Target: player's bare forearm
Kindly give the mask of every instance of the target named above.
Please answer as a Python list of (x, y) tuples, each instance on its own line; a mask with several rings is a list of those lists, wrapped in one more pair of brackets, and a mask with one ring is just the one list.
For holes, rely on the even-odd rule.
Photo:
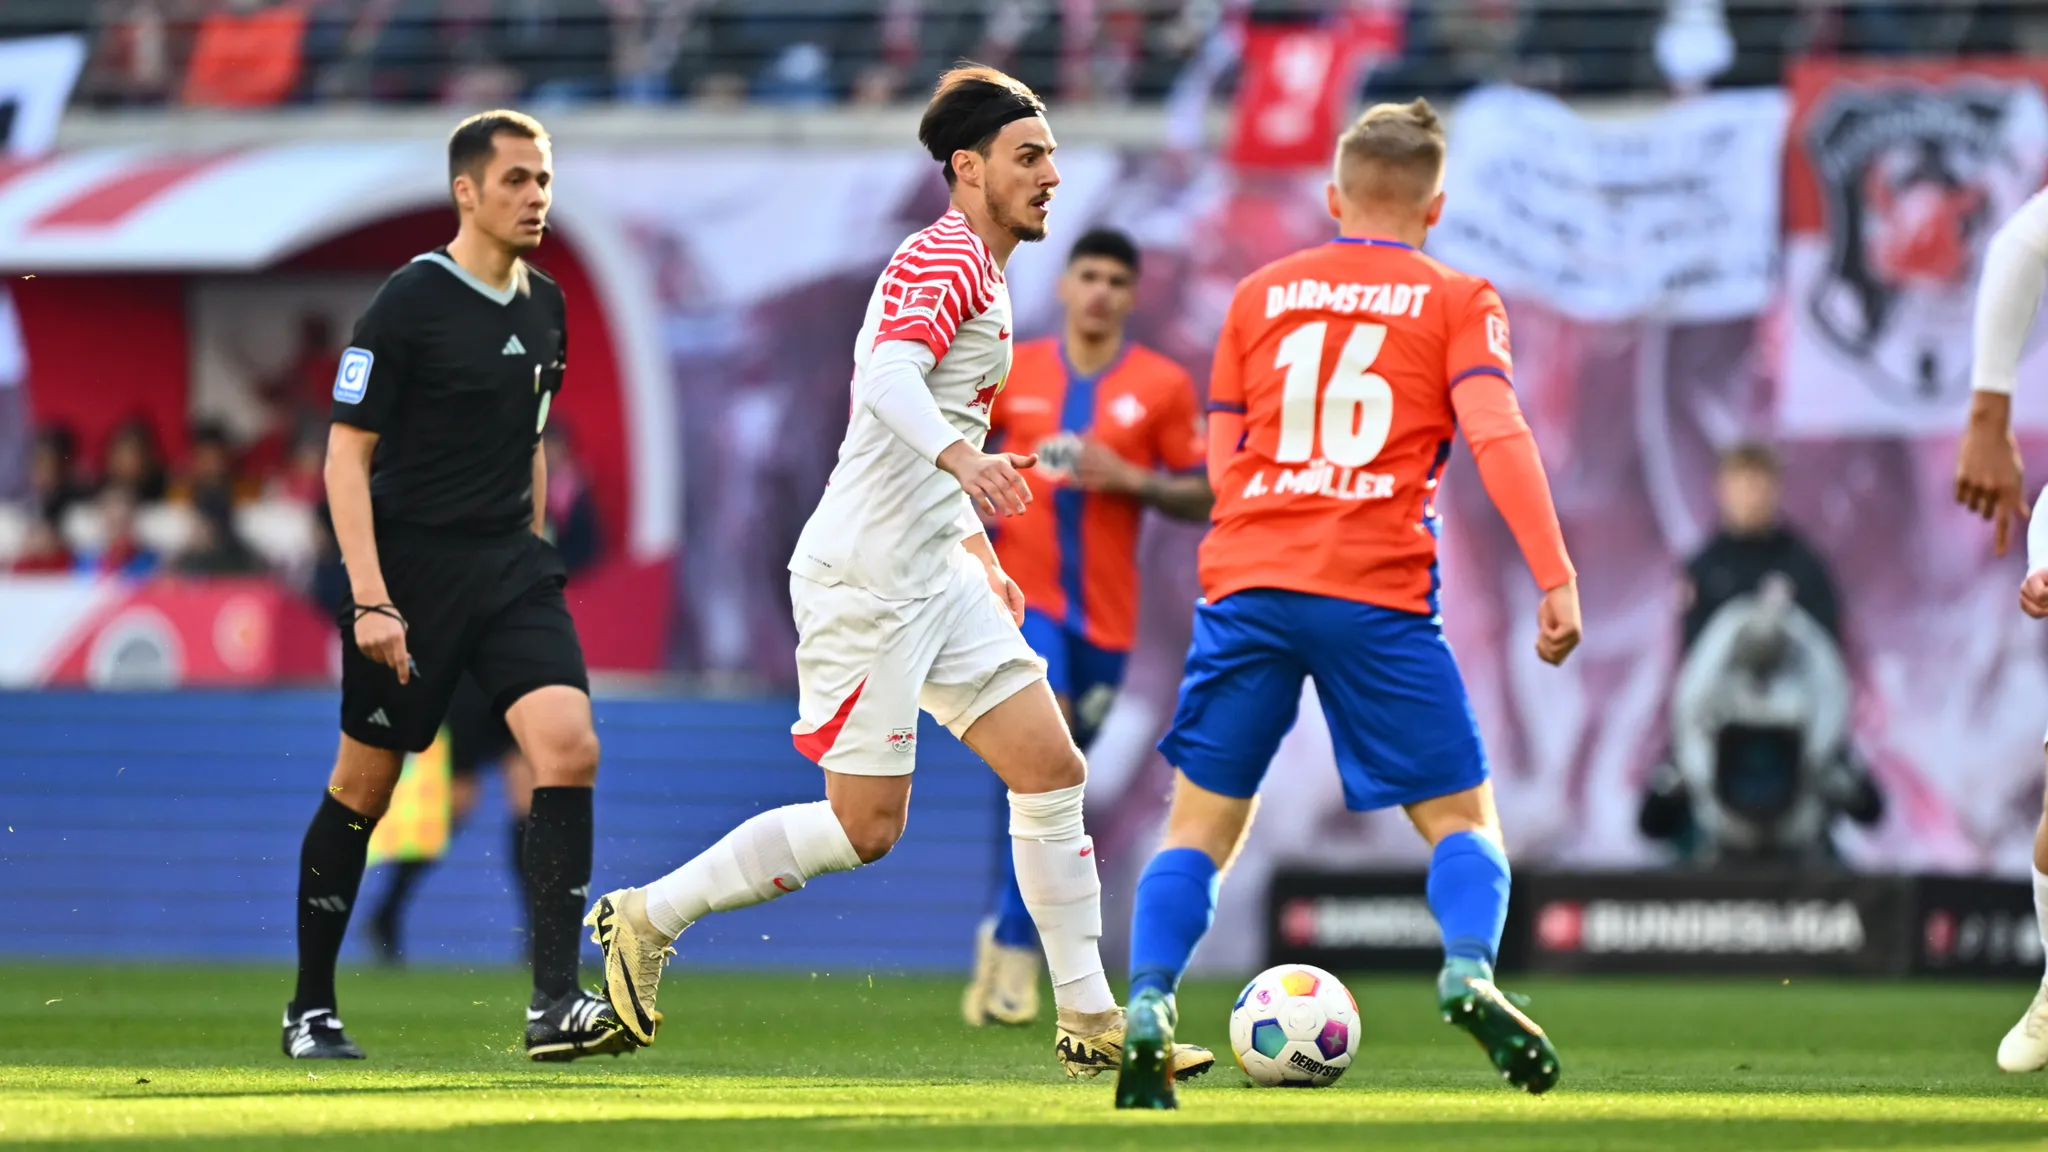
[(543, 446), (536, 444), (532, 461), (532, 531), (537, 536), (546, 537), (546, 519), (548, 474)]
[(325, 483), (335, 535), (350, 582), (352, 599), (360, 605), (389, 603), (389, 596), (382, 573), (375, 535), (370, 488), (370, 465), (379, 434), (336, 422), (330, 426), (330, 437), (324, 471)]
[(962, 540), (962, 546), (983, 564), (991, 590), (1015, 623), (1022, 625), (1026, 607), (1024, 595), (1018, 586), (1002, 569), (989, 537), (984, 533), (975, 533)]
[(984, 533), (975, 533), (962, 540), (962, 547), (993, 573), (1002, 571), (1001, 566), (988, 536)]
[(1174, 519), (1190, 522), (1207, 522), (1214, 503), (1214, 493), (1207, 477), (1201, 474), (1148, 473), (1136, 494), (1141, 502)]
[(2007, 550), (2015, 527), (2027, 520), (2028, 511), (2023, 496), (2024, 481), (2023, 464), (2011, 424), (2011, 395), (1998, 391), (1979, 389), (1973, 391), (1970, 414), (1959, 446), (1955, 485), (1955, 501), (1994, 524), (1994, 553), (2003, 556)]
[(1973, 433), (1987, 432), (1994, 436), (2002, 437), (2011, 430), (2011, 395), (1983, 390), (1972, 391), (1972, 397), (1967, 424), (1968, 430)]

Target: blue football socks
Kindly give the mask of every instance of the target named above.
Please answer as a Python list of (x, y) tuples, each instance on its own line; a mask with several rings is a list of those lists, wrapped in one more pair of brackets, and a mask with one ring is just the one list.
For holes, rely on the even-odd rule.
[(1428, 903), (1440, 926), (1446, 958), (1478, 959), (1491, 966), (1495, 961), (1506, 918), (1511, 880), (1509, 863), (1502, 849), (1491, 838), (1472, 832), (1459, 832), (1445, 837), (1434, 847), (1426, 887)]
[(1206, 853), (1194, 848), (1163, 849), (1151, 860), (1138, 885), (1133, 916), (1130, 953), (1130, 996), (1149, 990), (1170, 994), (1176, 989), (1194, 950), (1213, 922), (1220, 877), (1218, 866)]

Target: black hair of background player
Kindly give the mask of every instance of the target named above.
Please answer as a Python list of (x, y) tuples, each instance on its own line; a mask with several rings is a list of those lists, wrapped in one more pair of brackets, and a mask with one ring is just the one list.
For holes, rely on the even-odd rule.
[(1114, 260), (1126, 266), (1134, 276), (1140, 273), (1140, 255), (1137, 245), (1127, 233), (1113, 228), (1092, 228), (1077, 239), (1069, 252), (1068, 263), (1087, 257), (1098, 257)]

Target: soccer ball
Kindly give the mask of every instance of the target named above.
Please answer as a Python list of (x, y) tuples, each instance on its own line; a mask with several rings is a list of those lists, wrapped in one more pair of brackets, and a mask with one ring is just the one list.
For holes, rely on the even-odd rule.
[(1240, 1066), (1255, 1084), (1268, 1087), (1323, 1087), (1335, 1082), (1352, 1063), (1359, 1041), (1360, 1019), (1355, 1000), (1339, 979), (1319, 968), (1290, 963), (1267, 970), (1247, 984), (1237, 1000), (1230, 1019), (1231, 1044)]

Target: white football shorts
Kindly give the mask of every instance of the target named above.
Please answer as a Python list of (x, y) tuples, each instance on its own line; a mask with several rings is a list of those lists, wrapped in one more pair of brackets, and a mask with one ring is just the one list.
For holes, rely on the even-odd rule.
[(949, 583), (934, 596), (915, 600), (886, 600), (851, 585), (824, 585), (793, 574), (790, 592), (798, 634), (799, 721), (791, 727), (795, 747), (826, 770), (853, 775), (888, 776), (909, 774), (914, 769), (918, 713), (921, 708), (959, 737), (986, 712), (1045, 676), (1046, 665), (1026, 644), (1019, 629), (989, 585), (983, 564), (963, 549), (956, 549)]

